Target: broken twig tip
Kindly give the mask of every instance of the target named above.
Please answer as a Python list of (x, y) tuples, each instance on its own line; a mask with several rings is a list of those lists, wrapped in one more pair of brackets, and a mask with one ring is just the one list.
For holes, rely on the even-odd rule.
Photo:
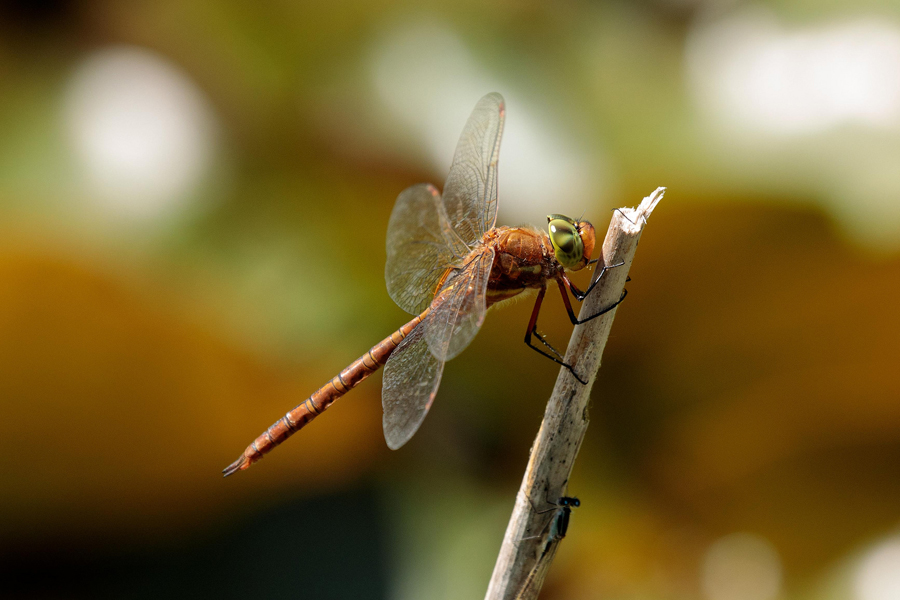
[(636, 211), (640, 217), (646, 220), (655, 208), (656, 206), (666, 193), (666, 187), (659, 187), (652, 193), (643, 199)]

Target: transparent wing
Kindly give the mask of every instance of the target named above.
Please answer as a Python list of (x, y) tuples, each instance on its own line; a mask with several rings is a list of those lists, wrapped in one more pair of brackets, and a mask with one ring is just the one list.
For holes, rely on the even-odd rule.
[(446, 214), (440, 194), (435, 187), (429, 184), (419, 184), (407, 188), (398, 196), (388, 226), (386, 246), (387, 256), (385, 271), (386, 284), (389, 295), (401, 308), (412, 314), (420, 314), (431, 301), (439, 280), (446, 270), (454, 265), (459, 266), (470, 250), (455, 233)]
[(451, 168), (444, 186), (443, 203), (451, 225), (461, 239), (471, 247), (495, 224), (497, 209), (497, 165), (505, 112), (504, 101), (499, 93), (490, 93), (482, 98), (475, 107), (465, 126), (457, 146)]
[(432, 303), (430, 315), (433, 320), (425, 330), (425, 335), (432, 354), (439, 360), (449, 360), (455, 357), (468, 346), (482, 325), (486, 312), (486, 294), (488, 281), (494, 258), (494, 251), (488, 247), (484, 247), (479, 254), (469, 257), (469, 261), (463, 269), (452, 274), (444, 284)]
[(425, 336), (424, 328), (429, 320), (427, 316), (401, 343), (391, 355), (384, 368), (382, 397), (383, 407), (383, 425), (386, 442), (390, 448), (396, 450), (405, 444), (417, 431), (431, 406), (437, 391), (443, 370), (444, 361), (438, 359), (430, 352)]
[(494, 254), (492, 249), (486, 247), (483, 253), (470, 260), (466, 267), (450, 277), (432, 303), (430, 311), (390, 356), (384, 369), (382, 398), (383, 404), (383, 427), (388, 446), (393, 449), (401, 447), (416, 433), (430, 408), (438, 389), (445, 361), (454, 357), (470, 343), (482, 324), (486, 311), (485, 295)]
[(386, 278), (389, 294), (401, 308), (415, 314), (425, 309), (439, 280), (448, 268), (456, 268), (432, 300), (430, 312), (391, 355), (385, 366), (383, 381), (383, 426), (388, 447), (397, 449), (406, 443), (419, 428), (433, 402), (442, 375), (444, 362), (458, 355), (478, 333), (486, 312), (486, 291), (494, 256), (493, 249), (484, 247), (480, 253), (469, 254), (486, 232), (494, 226), (497, 209), (497, 163), (505, 110), (502, 96), (492, 92), (478, 102), (461, 135), (445, 186), (443, 199), (432, 185), (418, 185), (407, 189), (398, 197), (388, 228)]

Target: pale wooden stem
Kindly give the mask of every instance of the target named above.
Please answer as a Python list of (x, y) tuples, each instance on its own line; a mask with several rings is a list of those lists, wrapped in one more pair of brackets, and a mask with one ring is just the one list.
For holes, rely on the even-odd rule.
[[(557, 545), (553, 544), (539, 569), (532, 573), (545, 546), (546, 525), (553, 512), (537, 513), (548, 508), (566, 493), (567, 483), (587, 428), (590, 391), (600, 366), (602, 355), (615, 314), (616, 309), (575, 328), (566, 353), (566, 361), (573, 366), (582, 379), (589, 378), (587, 386), (580, 384), (567, 369), (561, 368), (540, 429), (533, 446), (528, 464), (487, 592), (485, 600), (530, 600), (537, 597)], [(614, 212), (602, 249), (603, 264), (610, 265), (624, 263), (621, 267), (609, 269), (582, 305), (579, 318), (590, 316), (611, 305), (621, 296), (640, 236), (647, 219), (664, 193), (665, 188), (659, 188), (646, 198), (636, 209), (624, 208)], [(573, 516), (573, 531), (577, 529), (577, 512)], [(527, 590), (522, 588), (531, 575)]]

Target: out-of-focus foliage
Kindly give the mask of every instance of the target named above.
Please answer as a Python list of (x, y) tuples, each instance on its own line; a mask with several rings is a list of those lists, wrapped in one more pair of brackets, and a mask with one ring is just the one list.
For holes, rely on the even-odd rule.
[[(592, 422), (568, 491), (581, 499), (541, 598), (890, 600), (900, 585), (900, 318), (894, 308), (900, 281), (900, 11), (890, 3), (644, 1), (451, 3), (234, 1), (90, 2), (21, 0), (0, 7), (0, 581), (8, 597), (248, 597), (456, 599), (483, 595), (533, 438), (558, 369), (521, 344), (531, 305), (527, 299), (491, 313), (473, 345), (447, 366), (436, 404), (417, 437), (397, 453), (386, 450), (381, 433), (380, 375), (366, 382), (252, 470), (222, 481), (218, 473), (263, 429), (408, 318), (384, 292), (384, 236), (393, 201), (404, 187), (426, 180), (441, 185), (465, 117), (483, 93), (501, 91), (509, 110), (500, 163), (500, 223), (542, 222), (548, 212), (583, 213), (603, 232), (612, 206), (633, 205), (660, 184), (670, 189), (647, 227), (594, 389)], [(539, 324), (557, 346), (564, 345), (571, 327), (557, 297), (549, 295)]]

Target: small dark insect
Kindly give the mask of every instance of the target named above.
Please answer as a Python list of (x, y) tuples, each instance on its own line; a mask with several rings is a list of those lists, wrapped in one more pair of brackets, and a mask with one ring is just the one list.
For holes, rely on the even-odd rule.
[(523, 538), (522, 540), (544, 538), (541, 552), (534, 566), (522, 586), (521, 591), (516, 595), (516, 600), (521, 599), (530, 588), (538, 571), (542, 566), (551, 548), (565, 537), (568, 529), (572, 509), (580, 506), (579, 498), (563, 496), (552, 507), (542, 511), (535, 510), (536, 514), (554, 513), (551, 519), (544, 527), (541, 535)]

